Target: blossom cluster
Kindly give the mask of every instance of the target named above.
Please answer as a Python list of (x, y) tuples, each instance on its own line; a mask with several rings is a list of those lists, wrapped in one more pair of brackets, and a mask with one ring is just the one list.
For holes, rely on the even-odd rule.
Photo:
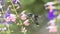
[[(23, 25), (28, 26), (30, 25), (29, 19), (27, 19), (27, 15), (25, 14), (25, 10), (21, 12), (20, 17), (23, 22)], [(24, 27), (21, 29), (23, 33), (27, 32), (26, 28)]]

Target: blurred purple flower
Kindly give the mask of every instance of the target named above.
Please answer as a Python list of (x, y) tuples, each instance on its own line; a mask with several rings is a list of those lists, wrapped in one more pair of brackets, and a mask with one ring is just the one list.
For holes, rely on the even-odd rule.
[(13, 3), (15, 4), (20, 0), (13, 0)]
[(5, 17), (8, 18), (10, 18), (10, 10), (9, 6), (8, 6)]
[(12, 2), (15, 4), (19, 4), (17, 5), (21, 6), (21, 4), (20, 0), (14, 0)]
[(2, 0), (1, 4), (4, 5), (5, 1), (6, 0)]

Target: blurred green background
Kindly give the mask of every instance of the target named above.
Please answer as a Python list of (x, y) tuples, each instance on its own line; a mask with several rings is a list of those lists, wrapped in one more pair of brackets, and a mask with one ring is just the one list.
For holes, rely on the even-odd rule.
[[(41, 15), (42, 16), (39, 20), (38, 18), (39, 24), (39, 26), (35, 25), (36, 24), (31, 24), (31, 26), (27, 27), (26, 27), (28, 31), (27, 34), (38, 34), (42, 34), (43, 32), (41, 33), (41, 31), (44, 30), (43, 31), (45, 30), (43, 29), (41, 28), (46, 27), (45, 26), (48, 21), (47, 16), (46, 18), (47, 10), (45, 10), (44, 4), (51, 1), (55, 1), (53, 0), (20, 0), (21, 2), (21, 8), (17, 10), (17, 12), (18, 14), (24, 10), (26, 10), (27, 13), (32, 13), (36, 15)], [(14, 31), (10, 33), (13, 34), (22, 34), (20, 30), (21, 27), (16, 24), (18, 23), (15, 24), (16, 23), (12, 23), (10, 26), (10, 30), (8, 30), (6, 34), (9, 34), (11, 30), (12, 31)], [(60, 4), (56, 4), (56, 7), (59, 13), (60, 9), (60, 7), (59, 9), (60, 5)], [(9, 4), (8, 2), (10, 2), (10, 0), (6, 0), (6, 2), (4, 3)], [(10, 12), (15, 13), (13, 10), (14, 10), (14, 9)], [(48, 34), (48, 32), (44, 32), (45, 33), (46, 34), (47, 33)], [(41, 29), (43, 30), (41, 30), (40, 32), (40, 28)], [(3, 34), (5, 33), (0, 33)], [(18, 22), (18, 20), (16, 21)], [(18, 17), (18, 19), (19, 19), (19, 18)], [(58, 24), (59, 24), (59, 23), (58, 22)], [(59, 34), (59, 33), (58, 32), (58, 34)]]

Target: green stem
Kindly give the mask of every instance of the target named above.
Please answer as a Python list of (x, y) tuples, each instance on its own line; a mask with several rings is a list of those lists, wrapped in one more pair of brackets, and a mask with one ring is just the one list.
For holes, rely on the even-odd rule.
[(23, 33), (26, 34), (26, 32)]
[[(19, 16), (15, 8), (13, 3), (11, 1), (13, 0), (10, 0), (10, 2), (11, 2), (16, 14), (17, 17), (19, 17)], [(20, 20), (18, 21), (22, 24), (23, 24), (22, 21)], [(23, 25), (21, 26), (23, 29)], [(25, 33), (24, 32), (24, 34), (25, 34)]]

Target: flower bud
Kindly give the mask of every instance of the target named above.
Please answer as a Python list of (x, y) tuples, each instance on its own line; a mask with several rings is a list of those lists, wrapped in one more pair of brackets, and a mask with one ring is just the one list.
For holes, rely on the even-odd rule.
[(26, 26), (29, 26), (30, 24), (28, 18), (26, 21), (25, 20), (23, 24)]

